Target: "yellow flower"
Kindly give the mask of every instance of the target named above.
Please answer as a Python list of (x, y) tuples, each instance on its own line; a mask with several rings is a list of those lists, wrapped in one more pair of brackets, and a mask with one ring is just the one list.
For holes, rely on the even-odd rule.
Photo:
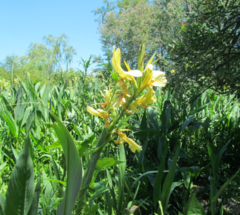
[(170, 72), (171, 74), (175, 73), (175, 70), (171, 70)]
[(106, 105), (108, 105), (111, 99), (111, 90), (105, 90), (106, 94), (104, 95), (100, 90), (100, 92), (104, 98), (105, 99), (105, 103), (101, 103), (101, 107), (104, 109)]
[(127, 142), (129, 145), (129, 147), (134, 154), (136, 150), (140, 150), (140, 151), (142, 150), (141, 146), (140, 146), (132, 139), (127, 137), (126, 134), (125, 134), (120, 131), (131, 131), (128, 129), (121, 129), (117, 131), (118, 136), (119, 135), (118, 139), (114, 141), (115, 144), (119, 144), (121, 145), (125, 142)]
[(91, 114), (95, 116), (97, 116), (105, 120), (106, 120), (105, 123), (106, 126), (108, 126), (110, 122), (109, 123), (108, 116), (109, 116), (108, 112), (104, 111), (105, 110), (98, 109), (96, 110), (91, 107), (88, 106), (87, 109), (87, 111)]
[(137, 109), (137, 106), (142, 106), (144, 108), (148, 107), (147, 104), (151, 104), (157, 101), (157, 100), (154, 94), (155, 94), (155, 92), (152, 87), (148, 87), (147, 92), (147, 93), (137, 99), (130, 107), (131, 110), (138, 113), (141, 113), (142, 111)]
[(163, 87), (167, 84), (167, 80), (164, 72), (160, 71), (153, 70), (153, 65), (151, 64), (149, 64), (146, 69), (146, 75), (141, 85), (141, 89), (144, 89), (149, 86), (154, 86)]
[(120, 49), (115, 50), (115, 47), (113, 50), (113, 56), (111, 60), (112, 65), (114, 69), (119, 75), (122, 78), (130, 81), (134, 81), (135, 80), (134, 77), (140, 77), (142, 76), (142, 72), (139, 70), (130, 70), (129, 72), (125, 72), (122, 68), (121, 65), (120, 61), (121, 63), (121, 56)]

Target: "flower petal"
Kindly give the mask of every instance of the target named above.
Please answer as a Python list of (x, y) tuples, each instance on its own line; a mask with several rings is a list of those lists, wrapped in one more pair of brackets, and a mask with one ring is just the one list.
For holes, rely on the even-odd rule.
[(165, 87), (167, 83), (167, 79), (158, 79), (151, 85), (161, 87)]
[(129, 138), (126, 136), (123, 137), (123, 138), (129, 145), (129, 147), (134, 154), (136, 150), (138, 150), (142, 151), (142, 149), (133, 139)]
[(137, 113), (142, 113), (142, 110), (136, 109), (138, 108), (134, 105), (131, 105), (130, 108), (131, 110)]
[(152, 64), (148, 64), (147, 67), (148, 69), (153, 70), (153, 65)]
[(87, 111), (91, 114), (95, 116), (99, 116), (98, 111), (89, 106), (87, 107)]
[(105, 111), (100, 109), (97, 109), (98, 113), (98, 116), (104, 119), (108, 119), (108, 112)]
[(161, 71), (153, 70), (153, 72), (152, 79), (156, 79), (161, 76), (165, 76), (165, 73)]
[(136, 77), (141, 77), (142, 76), (142, 72), (139, 70), (130, 70), (129, 72), (125, 72), (126, 74)]

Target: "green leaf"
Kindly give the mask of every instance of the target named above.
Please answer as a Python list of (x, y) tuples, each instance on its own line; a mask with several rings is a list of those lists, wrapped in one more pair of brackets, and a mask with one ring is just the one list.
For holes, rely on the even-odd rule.
[(14, 111), (14, 113), (15, 119), (17, 123), (23, 118), (25, 105), (23, 105), (23, 90), (22, 86), (20, 86), (17, 93), (17, 102), (16, 107)]
[(169, 100), (166, 100), (164, 103), (164, 105), (162, 113), (160, 117), (161, 123), (162, 121), (163, 132), (166, 134), (168, 131), (170, 123), (171, 113), (171, 104)]
[(209, 104), (204, 104), (206, 105), (203, 105), (191, 111), (191, 113), (192, 115), (201, 111), (206, 108)]
[(15, 138), (17, 139), (18, 137), (18, 132), (19, 130), (15, 120), (13, 118), (11, 114), (5, 109), (4, 109), (2, 105), (0, 105), (0, 114), (3, 118), (5, 122), (6, 122), (9, 127), (10, 131)]
[(0, 171), (2, 171), (6, 165), (7, 162), (4, 162), (4, 163), (0, 165)]
[(149, 134), (149, 137), (151, 137), (155, 135), (160, 135), (160, 132), (158, 130), (152, 129), (148, 129), (150, 130), (143, 130), (137, 131), (132, 134), (135, 136), (139, 137), (143, 138), (141, 137), (147, 137), (145, 136)]
[(55, 131), (60, 142), (63, 148), (64, 153), (66, 161), (67, 173), (67, 181), (66, 192), (65, 192), (63, 200), (59, 206), (57, 212), (58, 215), (67, 215), (71, 214), (77, 197), (78, 193), (79, 192), (82, 179), (82, 167), (80, 158), (77, 150), (73, 140), (70, 134), (66, 128), (60, 120), (53, 114), (52, 113), (52, 117), (56, 120), (55, 124), (50, 125)]
[(27, 134), (30, 130), (32, 126), (35, 115), (36, 109), (35, 107), (29, 116), (26, 124), (26, 132)]
[(60, 176), (58, 168), (54, 158), (52, 154), (51, 152), (51, 154), (53, 167), (55, 175), (58, 181), (59, 179), (60, 181)]
[[(43, 180), (44, 192), (44, 194), (42, 194), (42, 202), (45, 202), (42, 204), (49, 206), (51, 203), (51, 199), (54, 194), (54, 191), (51, 183), (49, 183), (51, 182), (47, 180)], [(45, 172), (43, 168), (42, 171), (42, 177), (46, 179), (47, 177), (46, 173)]]
[(145, 110), (141, 121), (140, 128), (142, 130), (147, 130), (148, 129), (147, 122), (146, 114), (146, 110)]
[(217, 200), (226, 187), (229, 185), (232, 180), (236, 177), (240, 170), (238, 170), (228, 181), (224, 183), (224, 184), (215, 195), (212, 200), (213, 203), (216, 203), (217, 201)]
[(111, 72), (112, 77), (115, 82), (119, 81), (118, 80), (118, 76), (117, 73), (113, 71), (114, 72)]
[(66, 182), (60, 180), (54, 179), (47, 179), (43, 178), (43, 180), (51, 181), (56, 182), (62, 184), (65, 188), (66, 186)]
[(165, 169), (165, 165), (167, 154), (167, 147), (165, 147), (164, 154), (160, 164), (158, 170), (154, 186), (153, 197), (154, 207), (157, 207), (157, 202), (159, 201), (161, 192), (162, 190), (162, 185), (161, 187), (163, 177), (164, 169)]
[(4, 210), (6, 199), (0, 192), (0, 215), (4, 215)]
[(95, 138), (95, 134), (93, 133), (89, 134), (78, 146), (78, 150), (80, 158), (81, 157), (89, 150), (89, 144), (93, 142)]
[(52, 144), (48, 146), (44, 146), (48, 149), (59, 148), (61, 148), (61, 145), (59, 141), (57, 141)]
[(31, 112), (32, 112), (33, 108), (32, 106), (28, 107), (27, 107), (25, 111), (21, 125), (21, 127), (26, 123), (29, 117)]
[(230, 139), (221, 149), (217, 155), (216, 159), (217, 157), (217, 169), (218, 167), (223, 154), (226, 149), (228, 145), (231, 141)]
[(99, 196), (100, 196), (104, 195), (102, 194), (109, 190), (109, 187), (103, 187), (99, 189), (91, 196), (91, 199), (95, 198)]
[(124, 185), (125, 179), (126, 163), (126, 159), (124, 145), (119, 145), (119, 159), (123, 161), (125, 161), (118, 165), (119, 173), (120, 177), (119, 178), (118, 188), (119, 196), (117, 205), (117, 214), (120, 214), (123, 209), (125, 208), (122, 208), (123, 204), (124, 196)]
[(185, 120), (181, 127), (181, 131), (183, 131), (190, 123), (193, 119), (195, 115), (190, 116), (187, 120)]
[(28, 215), (36, 215), (38, 211), (38, 207), (39, 199), (41, 188), (41, 179), (39, 178), (36, 186), (35, 189), (34, 197), (32, 203), (31, 207), (28, 213)]
[(99, 159), (96, 165), (96, 168), (99, 170), (103, 170), (103, 169), (118, 165), (119, 164), (126, 162), (124, 161), (118, 161), (117, 159), (105, 157), (106, 158), (100, 159)]
[(34, 181), (33, 164), (30, 156), (28, 146), (30, 141), (28, 136), (25, 142), (25, 145), (16, 163), (16, 165), (12, 173), (6, 195), (6, 202), (5, 215), (27, 215), (28, 212), (31, 206), (34, 194)]
[(195, 193), (194, 193), (191, 198), (188, 211), (187, 210), (187, 215), (194, 215), (192, 214), (200, 215), (204, 215), (206, 214), (203, 208), (199, 202), (198, 201), (196, 197)]
[(165, 179), (163, 186), (162, 194), (162, 198), (161, 200), (163, 208), (164, 213), (164, 215), (167, 210), (168, 202), (170, 197), (171, 191), (171, 189), (175, 173), (175, 171), (178, 155), (180, 147), (178, 146), (177, 150), (176, 151), (175, 155), (170, 168), (168, 173)]
[(11, 146), (13, 153), (14, 156), (17, 161), (19, 157), (19, 155), (13, 147), (14, 146)]

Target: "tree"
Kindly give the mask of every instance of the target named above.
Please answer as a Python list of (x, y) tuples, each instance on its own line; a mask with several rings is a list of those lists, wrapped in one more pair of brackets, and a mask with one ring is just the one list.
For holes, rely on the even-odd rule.
[(49, 47), (51, 51), (51, 53), (50, 58), (53, 63), (52, 65), (52, 69), (50, 74), (60, 68), (60, 64), (65, 62), (67, 70), (72, 61), (73, 55), (76, 55), (76, 51), (72, 46), (67, 43), (67, 39), (68, 37), (64, 34), (63, 34), (58, 37), (54, 37), (53, 35), (46, 36), (43, 38), (46, 43)]
[(1, 63), (1, 68), (0, 72), (6, 79), (11, 80), (11, 76), (6, 73), (12, 72), (12, 66), (14, 66), (14, 77), (18, 76), (19, 77), (24, 80), (26, 73), (29, 73), (33, 81), (34, 80), (42, 81), (44, 82), (49, 80), (52, 74), (62, 70), (62, 67), (65, 63), (66, 69), (69, 73), (69, 67), (72, 61), (73, 57), (76, 53), (75, 49), (70, 45), (68, 44), (67, 37), (64, 33), (58, 37), (55, 37), (51, 35), (43, 38), (45, 43), (31, 43), (25, 56), (7, 56), (4, 62)]
[(240, 4), (238, 0), (216, 0), (206, 1), (196, 1), (195, 5), (189, 11), (187, 19), (182, 24), (180, 33), (181, 37), (176, 43), (172, 53), (172, 59), (175, 63), (177, 67), (175, 76), (182, 81), (190, 80), (198, 84), (203, 90), (209, 88), (210, 88), (220, 93), (232, 93), (236, 92), (240, 93), (240, 83), (239, 85), (240, 74), (239, 70), (240, 64)]
[(138, 50), (143, 41), (145, 41), (147, 54), (152, 55), (155, 51), (160, 59), (157, 66), (164, 70), (169, 63), (166, 59), (168, 55), (169, 44), (174, 43), (172, 42), (178, 35), (179, 27), (183, 19), (185, 8), (181, 5), (185, 4), (181, 0), (173, 1), (156, 0), (151, 3), (145, 0), (124, 0), (111, 3), (105, 0), (106, 6), (94, 12), (101, 15), (99, 27), (99, 32), (101, 37), (101, 41), (103, 45), (103, 50), (108, 59), (111, 54), (112, 46), (120, 47), (123, 58), (128, 60), (131, 67), (135, 67), (137, 62), (136, 61)]

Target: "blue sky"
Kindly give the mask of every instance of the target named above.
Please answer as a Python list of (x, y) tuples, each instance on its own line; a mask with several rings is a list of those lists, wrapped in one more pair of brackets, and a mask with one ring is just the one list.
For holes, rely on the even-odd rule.
[(97, 29), (98, 23), (94, 21), (97, 18), (91, 11), (103, 6), (103, 0), (25, 0), (0, 0), (0, 27), (1, 31), (0, 38), (0, 63), (4, 60), (7, 55), (11, 55), (13, 54), (21, 56), (27, 53), (30, 43), (35, 42), (39, 43), (43, 42), (42, 37), (51, 34), (56, 37), (57, 37), (64, 33), (69, 37), (68, 43), (76, 49), (77, 54), (73, 59), (72, 67), (77, 68), (80, 57), (87, 60), (91, 54), (98, 56), (102, 54), (100, 39)]

